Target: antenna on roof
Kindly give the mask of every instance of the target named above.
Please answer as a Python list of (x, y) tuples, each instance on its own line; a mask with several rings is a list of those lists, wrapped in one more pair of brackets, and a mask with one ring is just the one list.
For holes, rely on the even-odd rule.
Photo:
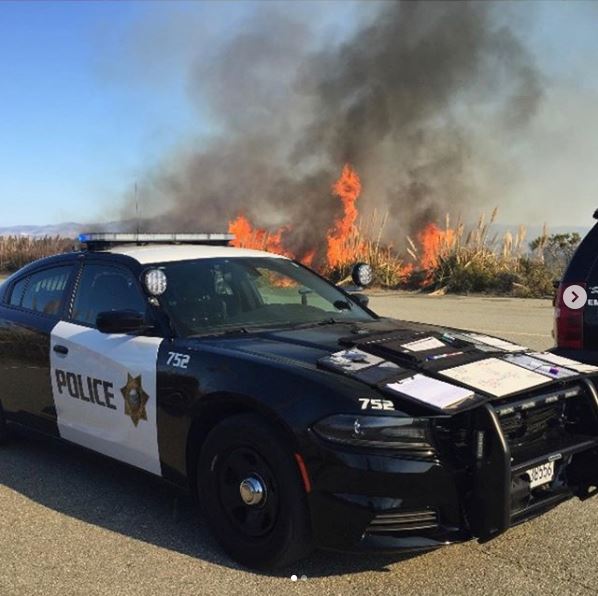
[(140, 231), (140, 222), (139, 218), (138, 199), (138, 187), (137, 182), (135, 182), (134, 187), (135, 210), (136, 216), (136, 232), (139, 237)]

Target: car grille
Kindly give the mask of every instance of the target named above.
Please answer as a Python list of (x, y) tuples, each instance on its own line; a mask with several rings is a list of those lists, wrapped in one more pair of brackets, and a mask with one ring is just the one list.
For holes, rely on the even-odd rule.
[(397, 532), (418, 531), (434, 529), (438, 527), (438, 517), (436, 511), (430, 510), (422, 511), (386, 513), (377, 515), (370, 523), (367, 529), (368, 533), (382, 533)]
[(537, 442), (549, 439), (552, 433), (562, 431), (564, 416), (564, 402), (540, 406), (526, 410), (514, 412), (500, 417), (500, 421), (503, 432), (511, 449), (532, 445)]

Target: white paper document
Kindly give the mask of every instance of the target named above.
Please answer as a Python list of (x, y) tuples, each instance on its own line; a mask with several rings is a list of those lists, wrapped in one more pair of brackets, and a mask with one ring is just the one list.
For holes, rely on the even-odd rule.
[(421, 374), (416, 375), (394, 383), (388, 384), (387, 387), (392, 390), (438, 408), (443, 409), (453, 407), (466, 400), (474, 397), (474, 392), (468, 389), (461, 388), (445, 382), (425, 376)]
[(421, 339), (401, 345), (402, 347), (410, 351), (415, 352), (419, 352), (432, 350), (446, 347), (446, 344), (436, 338), (432, 337), (429, 337)]
[(598, 367), (582, 363), (571, 359), (547, 352), (529, 354), (547, 362), (573, 370), (579, 373), (594, 373), (598, 372)]
[(554, 379), (561, 379), (576, 376), (578, 373), (572, 370), (539, 359), (533, 356), (526, 354), (509, 354), (504, 357), (507, 361), (538, 373), (545, 375)]
[(497, 397), (501, 397), (550, 382), (546, 376), (526, 369), (511, 363), (495, 358), (487, 359), (445, 370), (439, 374), (485, 392)]
[(529, 350), (526, 347), (504, 340), (490, 336), (472, 333), (466, 334), (476, 343), (484, 344), (496, 348), (501, 351), (512, 352), (519, 352)]

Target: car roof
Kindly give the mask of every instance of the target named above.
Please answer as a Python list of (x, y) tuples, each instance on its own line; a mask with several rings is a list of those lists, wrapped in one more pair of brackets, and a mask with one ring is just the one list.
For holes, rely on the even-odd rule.
[(128, 256), (143, 265), (148, 264), (210, 258), (229, 258), (244, 257), (277, 258), (287, 259), (287, 257), (268, 252), (256, 250), (226, 246), (203, 245), (197, 244), (178, 244), (174, 245), (162, 244), (151, 244), (139, 246), (132, 244), (112, 246), (100, 252)]

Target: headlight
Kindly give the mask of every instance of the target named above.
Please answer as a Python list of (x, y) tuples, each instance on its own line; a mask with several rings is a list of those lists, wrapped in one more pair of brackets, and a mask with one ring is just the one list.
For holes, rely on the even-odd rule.
[(313, 428), (317, 435), (326, 440), (342, 444), (365, 447), (429, 452), (433, 449), (429, 423), (427, 419), (353, 415), (336, 415), (324, 419), (315, 424)]

